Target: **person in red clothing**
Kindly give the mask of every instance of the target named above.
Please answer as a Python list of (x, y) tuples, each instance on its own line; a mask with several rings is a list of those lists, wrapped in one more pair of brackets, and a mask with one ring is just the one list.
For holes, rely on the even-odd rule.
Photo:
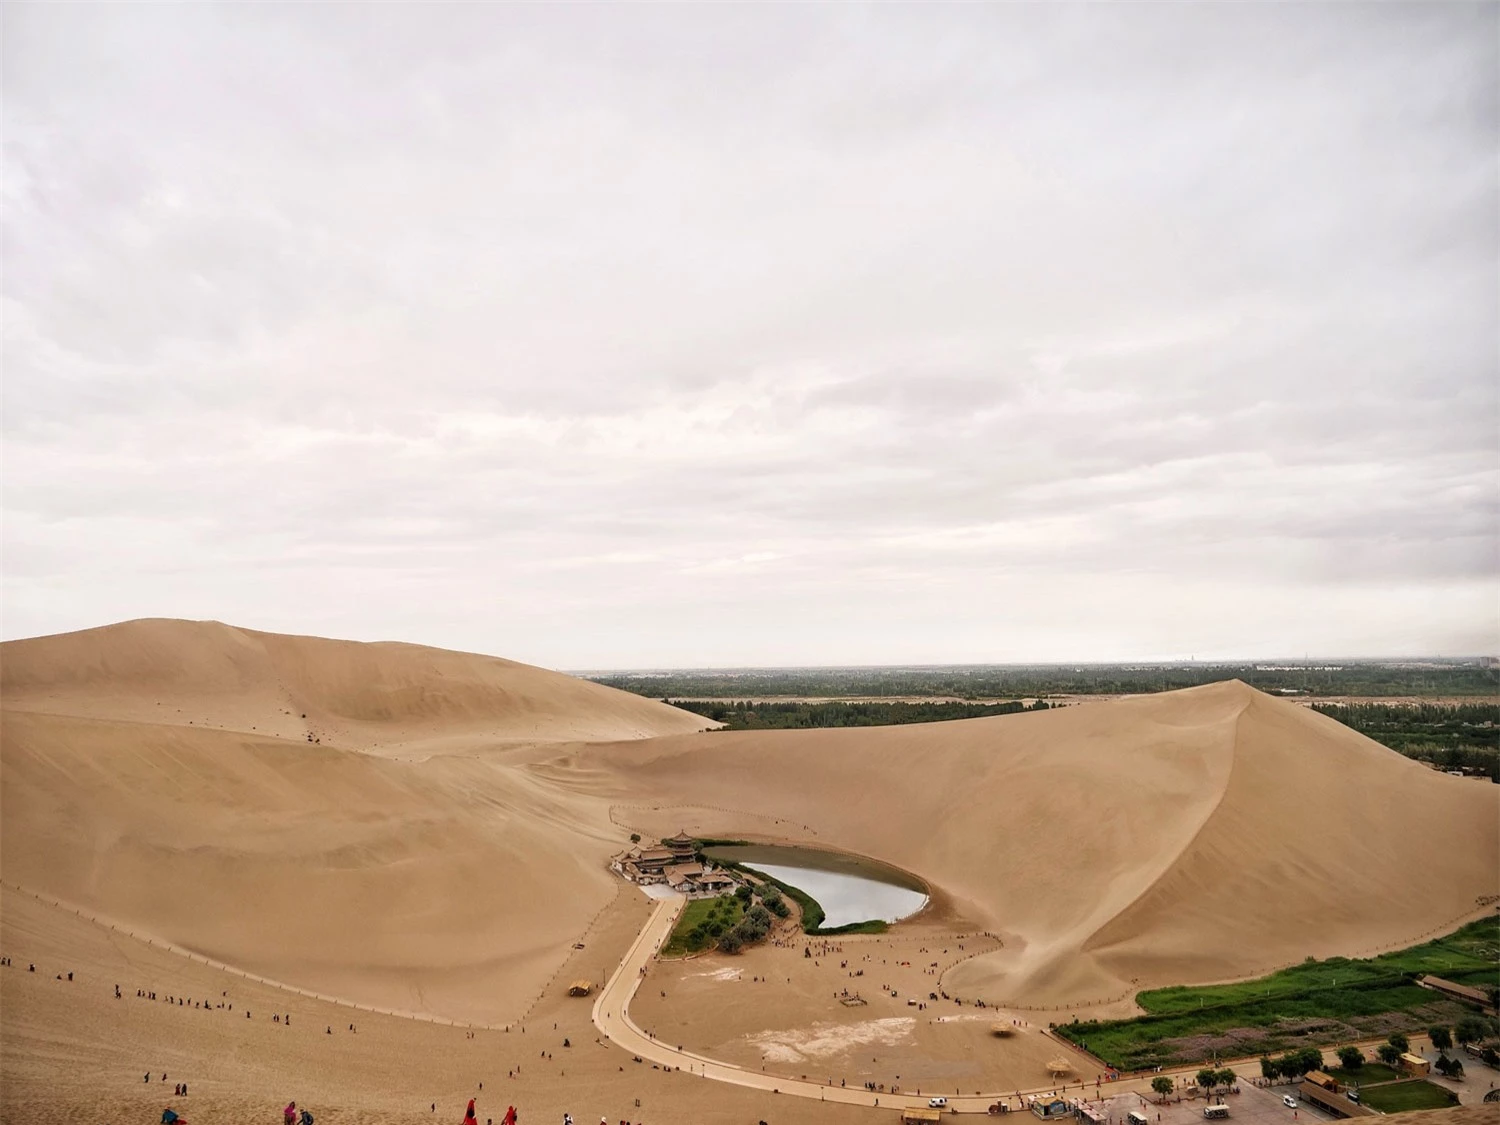
[(297, 1116), (296, 1109), (296, 1104), (294, 1100), (283, 1110), (284, 1120), (284, 1125), (295, 1125)]
[(463, 1120), (463, 1125), (477, 1125), (477, 1118), (475, 1104), (475, 1099), (470, 1098)]
[(509, 1106), (501, 1125), (517, 1125), (517, 1112), (514, 1106)]

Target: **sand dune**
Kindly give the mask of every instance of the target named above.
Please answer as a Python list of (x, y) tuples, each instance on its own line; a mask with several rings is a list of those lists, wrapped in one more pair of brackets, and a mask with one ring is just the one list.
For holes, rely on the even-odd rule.
[(807, 841), (873, 856), (921, 875), (934, 887), (938, 914), (1005, 935), (1005, 948), (954, 968), (948, 986), (998, 1003), (1065, 1006), (1123, 998), (1139, 984), (1203, 981), (1253, 974), (1310, 955), (1356, 953), (1411, 941), (1467, 917), (1500, 880), (1500, 801), (1494, 787), (1440, 776), (1326, 719), (1235, 683), (1043, 713), (890, 729), (689, 734), (702, 720), (656, 703), (498, 659), (421, 648), (282, 637), (209, 624), (150, 621), (4, 645), (0, 808), (5, 877), (210, 958), (307, 989), (406, 1011), (498, 1024), (520, 1017), (620, 888), (604, 862), (632, 828)]
[(1493, 786), (1439, 775), (1322, 716), (1235, 682), (1078, 708), (942, 724), (855, 730), (726, 733), (589, 749), (588, 759), (613, 768), (617, 800), (640, 802), (631, 821), (653, 830), (796, 837), (873, 856), (922, 875), (960, 918), (1007, 935), (1007, 949), (956, 968), (949, 987), (998, 1002), (1069, 1007), (1126, 996), (1142, 984), (1202, 982), (1252, 975), (1313, 955), (1354, 954), (1406, 943), (1477, 914), (1477, 896), (1493, 895), (1500, 880), (1500, 795)]
[(0, 645), (0, 696), (6, 709), (172, 725), (191, 725), (329, 742), (351, 749), (385, 751), (457, 744), (471, 747), (482, 739), (507, 742), (642, 738), (701, 730), (715, 725), (700, 716), (573, 677), (503, 659), (400, 643), (366, 643), (256, 632), (218, 623), (150, 619)]

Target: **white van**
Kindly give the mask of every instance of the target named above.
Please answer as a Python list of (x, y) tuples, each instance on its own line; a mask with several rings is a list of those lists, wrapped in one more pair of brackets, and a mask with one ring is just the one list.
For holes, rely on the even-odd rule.
[(1223, 1104), (1207, 1106), (1203, 1110), (1203, 1115), (1205, 1119), (1226, 1119), (1230, 1117), (1229, 1107)]
[(1127, 1115), (1127, 1119), (1128, 1125), (1151, 1125), (1150, 1120), (1147, 1115), (1139, 1111), (1132, 1110)]

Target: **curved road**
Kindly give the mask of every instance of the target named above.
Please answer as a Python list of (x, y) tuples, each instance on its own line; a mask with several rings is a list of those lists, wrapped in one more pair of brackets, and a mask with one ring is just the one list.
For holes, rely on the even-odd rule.
[[(894, 1109), (927, 1107), (927, 1096), (880, 1093), (753, 1071), (661, 1043), (637, 1027), (627, 1010), (643, 977), (643, 971), (670, 934), (686, 899), (679, 895), (661, 901), (615, 971), (600, 992), (592, 1010), (593, 1022), (608, 1039), (640, 1058), (709, 1079), (821, 1101)], [(949, 1097), (948, 1112), (983, 1113), (1000, 1095), (981, 1097)]]

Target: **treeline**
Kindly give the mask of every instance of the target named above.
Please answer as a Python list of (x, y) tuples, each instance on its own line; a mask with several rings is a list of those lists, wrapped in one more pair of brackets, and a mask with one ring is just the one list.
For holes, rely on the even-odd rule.
[(1392, 705), (1384, 704), (1314, 704), (1314, 709), (1407, 756), (1432, 763), (1442, 769), (1481, 773), (1500, 783), (1500, 706), (1493, 701), (1485, 703)]
[(1373, 662), (1336, 665), (1282, 665), (1239, 663), (1175, 665), (969, 666), (886, 668), (747, 669), (716, 671), (678, 671), (590, 676), (597, 682), (650, 697), (729, 699), (776, 697), (891, 697), (932, 696), (974, 701), (1094, 694), (1141, 694), (1189, 687), (1236, 678), (1269, 693), (1315, 695), (1446, 697), (1496, 697), (1500, 692), (1500, 670), (1472, 661), (1414, 663)]
[(792, 729), (900, 725), (1012, 714), (1029, 710), (1046, 710), (1051, 706), (1041, 699), (1030, 705), (1017, 701), (992, 704), (981, 704), (947, 701), (895, 702), (782, 702), (677, 700), (668, 698), (665, 702), (727, 725), (723, 729), (736, 730)]

